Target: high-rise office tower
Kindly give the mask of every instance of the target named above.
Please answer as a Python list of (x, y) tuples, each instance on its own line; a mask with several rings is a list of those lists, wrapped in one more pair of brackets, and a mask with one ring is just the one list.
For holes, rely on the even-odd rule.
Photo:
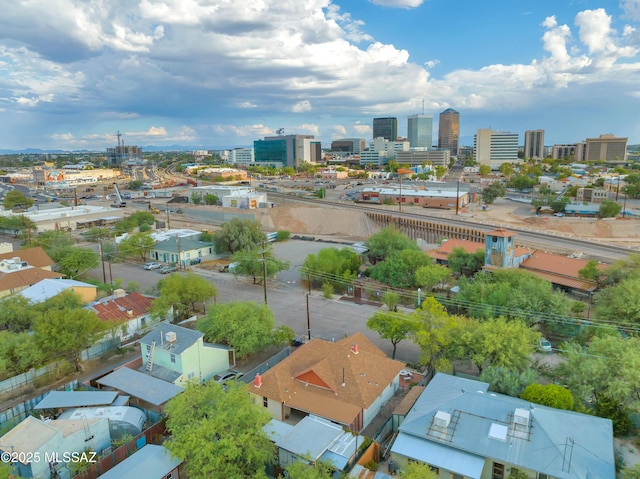
[(396, 117), (383, 117), (379, 118), (373, 118), (373, 138), (383, 137), (389, 141), (396, 141), (397, 137), (398, 125)]
[(450, 150), (451, 155), (456, 156), (458, 152), (460, 128), (460, 113), (451, 108), (449, 108), (439, 114), (439, 123), (438, 148), (444, 148)]
[(474, 160), (481, 165), (485, 164), (491, 166), (492, 169), (497, 170), (504, 163), (513, 163), (519, 161), (518, 156), (518, 133), (496, 131), (489, 129), (478, 129), (474, 139)]
[(432, 117), (421, 114), (408, 116), (408, 139), (411, 147), (414, 148), (418, 147), (423, 148), (432, 148), (433, 134), (433, 121)]
[(544, 151), (544, 130), (538, 129), (540, 130), (529, 130), (525, 131), (524, 146), (524, 159), (532, 159), (541, 160), (545, 158)]

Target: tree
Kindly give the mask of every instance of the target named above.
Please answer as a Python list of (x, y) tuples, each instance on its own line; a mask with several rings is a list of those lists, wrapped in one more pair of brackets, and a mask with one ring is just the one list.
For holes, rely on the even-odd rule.
[(205, 203), (208, 205), (217, 205), (219, 201), (219, 197), (214, 194), (210, 193), (206, 193), (203, 198)]
[(536, 373), (533, 369), (527, 368), (522, 371), (516, 370), (511, 370), (499, 367), (488, 366), (482, 370), (478, 380), (489, 383), (489, 390), (515, 397), (521, 394), (525, 388), (535, 380)]
[(481, 373), (485, 367), (491, 366), (512, 371), (523, 371), (528, 367), (530, 355), (534, 352), (540, 337), (540, 333), (528, 327), (523, 321), (515, 320), (508, 320), (503, 317), (499, 317), (481, 321), (470, 320), (453, 335), (452, 341), (459, 359), (471, 359)]
[(152, 316), (158, 319), (165, 318), (170, 314), (171, 309), (173, 309), (173, 315), (176, 322), (189, 318), (194, 310), (196, 303), (202, 303), (204, 312), (206, 312), (206, 302), (213, 297), (215, 302), (217, 295), (217, 289), (210, 281), (192, 272), (188, 272), (184, 274), (173, 274), (161, 280), (158, 284), (159, 297), (152, 302), (151, 311)]
[(570, 410), (574, 410), (574, 398), (569, 390), (559, 385), (551, 384), (542, 385), (537, 383), (533, 383), (526, 387), (520, 397), (524, 400), (543, 405), (558, 409)]
[(518, 269), (499, 269), (492, 272), (485, 272), (477, 274), (472, 281), (462, 279), (459, 284), (460, 290), (456, 298), (461, 302), (470, 305), (468, 313), (476, 317), (492, 317), (502, 313), (510, 317), (524, 319), (531, 323), (539, 322), (544, 315), (557, 315), (566, 314), (571, 306), (571, 301), (562, 293), (554, 290), (550, 282), (536, 276), (530, 272)]
[(450, 253), (447, 259), (448, 267), (452, 272), (456, 272), (468, 275), (473, 275), (481, 269), (485, 261), (485, 253), (484, 249), (480, 248), (474, 253), (468, 253), (463, 247), (457, 247)]
[(318, 461), (314, 464), (308, 464), (302, 461), (296, 461), (289, 464), (286, 468), (286, 477), (290, 479), (332, 479), (335, 468), (329, 463), (322, 461)]
[(197, 192), (195, 191), (191, 193), (191, 202), (196, 205), (199, 205), (202, 201), (202, 196), (200, 192)]
[(578, 276), (583, 279), (589, 280), (595, 282), (597, 287), (601, 287), (605, 277), (603, 269), (599, 267), (600, 263), (596, 260), (589, 260), (583, 268), (578, 271)]
[(119, 244), (119, 252), (124, 257), (139, 256), (144, 261), (145, 261), (149, 252), (153, 249), (155, 242), (150, 232), (141, 232), (139, 233), (132, 234), (121, 240)]
[(566, 210), (566, 206), (570, 203), (570, 199), (567, 195), (559, 197), (555, 196), (549, 201), (549, 205), (551, 209), (555, 212), (563, 212)]
[(29, 330), (32, 322), (33, 314), (30, 301), (23, 296), (19, 294), (3, 298), (0, 302), (0, 328), (5, 328), (13, 332), (20, 332)]
[(49, 310), (35, 320), (33, 326), (34, 335), (36, 342), (42, 349), (46, 356), (51, 358), (61, 355), (65, 358), (74, 366), (76, 371), (80, 371), (80, 352), (93, 344), (102, 336), (106, 329), (106, 325), (98, 317), (94, 312), (84, 309), (64, 309), (60, 310)]
[(480, 164), (479, 171), (480, 175), (484, 177), (492, 173), (490, 172), (492, 171), (490, 166), (486, 164), (482, 164), (481, 166)]
[(19, 333), (14, 333), (7, 331), (0, 331), (0, 371), (6, 371), (12, 375), (21, 374), (33, 368), (41, 366), (46, 361), (42, 350), (36, 342), (33, 334), (25, 332)]
[(448, 267), (437, 264), (428, 264), (417, 269), (415, 273), (415, 281), (417, 286), (430, 290), (436, 286), (441, 286), (452, 280), (452, 272)]
[(538, 184), (538, 179), (534, 176), (527, 174), (520, 174), (510, 179), (508, 184), (512, 187), (519, 191), (530, 190)]
[(411, 332), (413, 342), (419, 346), (421, 350), (420, 362), (430, 371), (434, 369), (441, 370), (446, 370), (450, 368), (450, 364), (448, 358), (448, 347), (453, 333), (459, 326), (459, 322), (461, 318), (449, 315), (441, 304), (436, 301), (433, 297), (426, 297), (419, 308), (412, 314), (413, 318), (414, 328)]
[(390, 341), (393, 347), (392, 359), (395, 359), (397, 345), (402, 341), (409, 338), (416, 329), (417, 324), (414, 317), (410, 315), (402, 313), (387, 312), (377, 311), (367, 322), (367, 327), (372, 330), (377, 332), (382, 338)]
[(367, 254), (371, 262), (375, 264), (378, 261), (382, 261), (396, 252), (404, 250), (411, 250), (418, 251), (420, 250), (416, 242), (411, 240), (405, 235), (389, 225), (371, 236), (364, 244), (369, 249)]
[(11, 210), (17, 207), (26, 209), (33, 205), (34, 201), (33, 198), (28, 198), (20, 191), (15, 189), (6, 193), (4, 198), (3, 205), (6, 210)]
[(41, 246), (52, 260), (57, 263), (58, 263), (63, 256), (65, 256), (69, 248), (74, 246), (74, 240), (69, 234), (61, 231), (51, 230), (42, 232), (32, 239), (31, 246)]
[(401, 472), (400, 477), (403, 479), (437, 479), (439, 476), (433, 471), (429, 465), (423, 463), (413, 462), (409, 462), (403, 471)]
[(395, 310), (400, 301), (400, 295), (393, 291), (386, 291), (382, 296), (382, 301), (387, 307), (389, 311)]
[(272, 344), (275, 324), (273, 314), (267, 305), (250, 302), (231, 302), (224, 304), (219, 304), (211, 307), (207, 317), (200, 320), (197, 325), (198, 330), (205, 333), (205, 341), (226, 344), (234, 349), (238, 358), (244, 358)]
[(503, 175), (508, 178), (509, 177), (514, 173), (514, 169), (512, 165), (509, 163), (502, 163), (499, 168), (499, 172)]
[(622, 281), (618, 284), (603, 289), (597, 293), (594, 297), (596, 317), (600, 320), (605, 321), (609, 321), (615, 324), (622, 323), (627, 323), (640, 324), (640, 296), (638, 293), (640, 286), (640, 277), (635, 276)]
[(617, 216), (621, 212), (622, 208), (619, 204), (614, 201), (604, 200), (600, 205), (599, 210), (599, 214), (600, 218), (612, 218)]
[(383, 261), (379, 262), (369, 269), (369, 276), (376, 280), (389, 285), (395, 288), (413, 288), (417, 287), (415, 273), (418, 269), (433, 262), (432, 258), (420, 250), (406, 249), (393, 253)]
[(276, 448), (262, 429), (271, 418), (265, 408), (256, 406), (247, 392), (246, 385), (232, 381), (223, 387), (214, 381), (210, 381), (204, 385), (188, 384), (184, 392), (170, 400), (166, 407), (167, 418), (167, 428), (171, 433), (171, 439), (163, 443), (173, 455), (185, 462), (186, 471), (189, 477), (252, 478), (266, 479), (265, 465), (273, 460)]
[(271, 249), (264, 252), (256, 249), (251, 251), (238, 251), (232, 257), (232, 261), (236, 263), (233, 270), (234, 274), (250, 276), (253, 280), (253, 284), (257, 284), (257, 279), (260, 278), (261, 282), (264, 275), (268, 278), (275, 276), (278, 272), (287, 270), (290, 266), (289, 262), (279, 260), (273, 257)]
[(626, 466), (622, 471), (621, 479), (640, 479), (640, 463), (638, 463), (631, 466)]
[(630, 410), (634, 412), (640, 411), (640, 370), (637, 366), (640, 362), (640, 338), (634, 337), (623, 339), (614, 330), (613, 334), (593, 337), (586, 351), (578, 344), (571, 344), (565, 345), (565, 351), (566, 361), (559, 365), (557, 369), (561, 381), (568, 386), (574, 397), (597, 409), (599, 402), (602, 410), (617, 411)]
[(500, 182), (497, 181), (492, 183), (488, 186), (483, 189), (481, 195), (483, 202), (487, 204), (492, 204), (499, 197), (504, 197), (506, 193), (506, 187)]
[(357, 253), (351, 249), (347, 248), (338, 249), (336, 248), (323, 248), (315, 254), (309, 254), (304, 261), (302, 268), (302, 275), (306, 277), (308, 275), (313, 283), (317, 285), (326, 281), (330, 281), (335, 287), (342, 287), (344, 283), (351, 283), (356, 277), (361, 265), (361, 260)]
[(238, 251), (250, 251), (266, 244), (266, 236), (261, 230), (261, 225), (255, 220), (234, 218), (223, 224), (221, 230), (214, 234), (214, 241), (216, 252), (220, 253), (225, 252), (232, 254)]
[(143, 184), (144, 183), (140, 180), (133, 180), (129, 182), (128, 187), (129, 189), (134, 190), (139, 190), (142, 188)]
[(89, 270), (95, 267), (99, 262), (99, 254), (88, 248), (71, 246), (67, 248), (62, 252), (60, 257), (57, 262), (61, 273), (70, 278), (77, 279), (83, 276)]

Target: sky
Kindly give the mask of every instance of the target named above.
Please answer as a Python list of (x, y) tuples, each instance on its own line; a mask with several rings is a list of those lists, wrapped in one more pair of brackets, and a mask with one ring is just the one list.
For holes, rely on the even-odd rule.
[(400, 136), (407, 135), (407, 115), (422, 113), (434, 116), (434, 140), (437, 136), (438, 114), (450, 106), (460, 113), (461, 145), (471, 145), (477, 128), (516, 132), (523, 141), (524, 130), (545, 129), (545, 144), (576, 142), (607, 133), (628, 137), (630, 145), (640, 141), (640, 0), (483, 0), (10, 0), (3, 2), (0, 18), (0, 150), (29, 148), (101, 151), (116, 144), (116, 131), (122, 132), (124, 144), (213, 148), (244, 147), (283, 128), (286, 134), (312, 134), (327, 148), (332, 139), (348, 137), (371, 139), (374, 116), (397, 116)]

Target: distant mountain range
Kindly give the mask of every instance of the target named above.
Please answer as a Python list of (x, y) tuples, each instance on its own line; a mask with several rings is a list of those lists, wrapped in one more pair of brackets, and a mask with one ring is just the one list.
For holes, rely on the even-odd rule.
[[(200, 150), (220, 150), (236, 148), (249, 148), (253, 145), (237, 145), (233, 147), (196, 146), (174, 145), (159, 146), (151, 145), (141, 146), (143, 152), (163, 152), (178, 151), (182, 152)], [(106, 153), (106, 149), (102, 150), (89, 150), (85, 149), (79, 150), (42, 149), (32, 148), (28, 148), (20, 150), (0, 149), (0, 155), (25, 154), (79, 154), (102, 153)], [(627, 152), (633, 152), (640, 151), (640, 144), (627, 145)]]
[[(106, 153), (106, 148), (102, 150), (89, 150), (85, 149), (79, 150), (42, 149), (32, 148), (27, 148), (19, 150), (0, 149), (0, 155), (23, 154), (73, 154)], [(145, 146), (141, 146), (143, 152), (159, 152), (178, 151), (213, 150), (219, 150), (230, 149), (240, 147), (247, 148), (253, 145), (236, 146), (232, 147), (197, 146), (175, 145), (158, 146), (152, 145), (147, 145)]]

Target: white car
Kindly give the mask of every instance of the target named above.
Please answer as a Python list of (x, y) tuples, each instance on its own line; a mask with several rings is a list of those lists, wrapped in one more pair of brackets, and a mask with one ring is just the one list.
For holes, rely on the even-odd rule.
[(163, 266), (161, 263), (155, 262), (148, 262), (143, 265), (145, 270), (154, 270), (159, 269)]
[(539, 340), (538, 349), (539, 352), (549, 353), (553, 352), (553, 349), (551, 344), (547, 339), (543, 338)]

